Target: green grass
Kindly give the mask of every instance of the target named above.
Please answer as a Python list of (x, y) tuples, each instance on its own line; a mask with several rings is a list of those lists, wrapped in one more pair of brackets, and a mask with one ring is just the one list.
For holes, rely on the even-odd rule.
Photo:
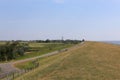
[(0, 40), (0, 45), (3, 45), (7, 42), (1, 42)]
[[(32, 48), (31, 48), (32, 49), (32, 52), (22, 57), (18, 58), (18, 61), (19, 59), (23, 59), (24, 58), (25, 59), (25, 58), (35, 57), (35, 56), (39, 56), (43, 54), (45, 54), (50, 52), (52, 52), (57, 50), (61, 50), (61, 49), (67, 48), (73, 46), (74, 44), (61, 44), (61, 43), (39, 43), (37, 44), (37, 43), (30, 43), (30, 45)], [(20, 69), (26, 69), (30, 67), (33, 67), (33, 65), (32, 62), (33, 60), (32, 61), (28, 61), (23, 63), (19, 63), (14, 65), (15, 65), (17, 68), (20, 68)], [(43, 58), (40, 58), (41, 61)], [(38, 51), (35, 53), (36, 50)], [(38, 46), (36, 47), (36, 46)], [(43, 46), (45, 46), (43, 47)], [(39, 44), (39, 45), (38, 44)], [(42, 47), (41, 47), (42, 46)]]
[[(19, 56), (15, 59), (10, 61), (13, 61), (25, 59), (34, 57), (39, 56), (52, 52), (66, 48), (70, 47), (76, 44), (70, 44), (56, 43), (41, 43), (31, 42), (30, 44), (29, 42), (29, 46), (28, 44), (29, 48), (28, 52), (26, 52), (24, 56)], [(3, 45), (7, 42), (0, 42), (0, 45)], [(6, 63), (6, 61), (2, 61), (4, 62), (0, 62), (1, 63)], [(10, 62), (9, 60), (8, 62)], [(23, 42), (22, 41), (22, 43), (23, 43)]]
[(66, 44), (58, 43), (60, 44), (56, 43), (31, 43), (29, 44), (30, 48), (28, 53), (27, 53), (23, 56), (17, 58), (14, 60), (19, 60), (29, 58), (38, 56), (48, 53), (58, 50), (59, 50), (75, 45), (73, 44)]
[(120, 46), (108, 44), (95, 42), (87, 42), (81, 46), (77, 46), (72, 48), (68, 51), (60, 54), (48, 57), (45, 58), (39, 61), (39, 62), (41, 66), (33, 71), (30, 72), (16, 79), (17, 80), (120, 80)]
[(34, 43), (30, 43), (29, 46), (30, 47), (43, 47), (48, 44), (41, 43), (37, 43), (33, 42)]
[(20, 64), (15, 64), (16, 67), (20, 69), (27, 69), (35, 67), (34, 66), (33, 61), (27, 61), (29, 62), (24, 62)]
[(0, 74), (1, 72), (1, 67), (0, 69)]

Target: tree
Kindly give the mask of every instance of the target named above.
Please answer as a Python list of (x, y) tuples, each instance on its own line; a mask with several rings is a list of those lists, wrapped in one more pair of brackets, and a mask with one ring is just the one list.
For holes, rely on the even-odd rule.
[(48, 39), (44, 42), (49, 43), (51, 41)]
[(23, 44), (18, 42), (14, 42), (10, 43), (10, 41), (8, 44), (8, 42), (4, 45), (0, 46), (0, 60), (2, 61), (6, 61), (14, 59), (18, 57), (19, 56), (23, 56), (25, 52), (26, 50), (27, 52), (28, 46), (27, 44)]

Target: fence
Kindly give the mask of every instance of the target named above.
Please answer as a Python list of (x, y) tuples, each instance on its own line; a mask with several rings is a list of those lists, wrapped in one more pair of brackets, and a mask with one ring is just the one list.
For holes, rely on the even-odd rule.
[[(29, 72), (39, 67), (40, 66), (39, 63), (39, 58), (35, 60), (31, 63), (35, 66), (29, 68), (18, 71), (11, 72), (7, 73), (8, 72), (1, 74), (0, 75), (0, 80), (13, 80), (18, 77), (23, 75), (24, 74)], [(69, 49), (61, 49), (63, 50), (58, 50), (57, 54), (58, 53), (59, 53), (67, 51)], [(54, 55), (53, 53), (52, 55)], [(48, 56), (49, 56), (49, 55), (48, 54)], [(50, 56), (51, 56), (51, 55), (50, 54)]]
[(37, 68), (38, 66), (39, 68), (39, 63), (37, 58), (36, 60), (35, 60), (32, 62), (34, 66), (29, 68), (24, 69), (19, 71), (17, 71), (6, 73), (0, 75), (0, 79), (3, 80), (14, 80), (15, 78), (20, 76), (24, 74), (25, 73), (29, 72)]

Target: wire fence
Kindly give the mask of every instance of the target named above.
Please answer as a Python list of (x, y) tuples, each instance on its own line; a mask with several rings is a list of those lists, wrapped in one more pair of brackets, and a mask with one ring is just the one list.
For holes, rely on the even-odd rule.
[[(31, 63), (35, 66), (32, 66), (32, 67), (21, 70), (18, 71), (8, 72), (1, 74), (0, 75), (0, 80), (13, 80), (18, 77), (23, 75), (24, 74), (29, 72), (39, 67), (40, 66), (39, 62), (39, 58), (37, 59), (36, 59)], [(59, 53), (67, 51), (69, 49), (61, 49), (63, 50), (58, 50), (57, 54), (58, 53)], [(53, 53), (53, 55), (54, 55), (54, 54)], [(51, 56), (51, 55), (50, 54), (50, 56)]]
[(13, 80), (18, 77), (23, 75), (24, 74), (29, 72), (39, 67), (39, 63), (38, 60), (35, 60), (32, 62), (34, 66), (29, 68), (24, 69), (19, 71), (15, 71), (7, 73), (8, 72), (1, 74), (0, 75), (0, 80)]

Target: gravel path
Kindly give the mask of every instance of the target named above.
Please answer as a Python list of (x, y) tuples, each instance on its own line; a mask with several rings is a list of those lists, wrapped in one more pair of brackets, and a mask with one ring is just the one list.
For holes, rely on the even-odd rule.
[(5, 63), (1, 63), (0, 66), (1, 70), (0, 74), (0, 78), (4, 77), (5, 76), (10, 73), (18, 71), (22, 71), (21, 70), (13, 66), (14, 64), (19, 63), (20, 63), (32, 60), (39, 58), (41, 58), (54, 55), (64, 51), (67, 49), (62, 49), (64, 50), (52, 52), (47, 54), (35, 57), (26, 59), (13, 62)]
[[(62, 50), (53, 52), (39, 56), (31, 58), (26, 59), (13, 62), (5, 63), (1, 63), (0, 66), (1, 70), (0, 74), (0, 78), (2, 78), (6, 76), (8, 74), (12, 72), (21, 71), (21, 70), (13, 66), (14, 64), (19, 63), (20, 63), (32, 60), (39, 58), (43, 58), (44, 57), (50, 56), (61, 53), (62, 52), (67, 51), (69, 49), (64, 49)], [(73, 47), (79, 46), (80, 45), (77, 45)], [(79, 44), (82, 45), (84, 43)]]

